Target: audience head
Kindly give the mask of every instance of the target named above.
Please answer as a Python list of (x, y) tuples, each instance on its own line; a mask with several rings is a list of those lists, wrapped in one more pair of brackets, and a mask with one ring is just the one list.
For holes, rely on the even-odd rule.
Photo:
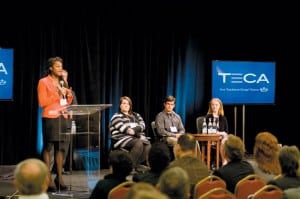
[(253, 152), (254, 158), (257, 163), (259, 168), (263, 171), (269, 173), (280, 174), (281, 170), (278, 157), (279, 151), (279, 147), (277, 138), (271, 133), (269, 132), (261, 132), (257, 134), (255, 138), (255, 142)]
[(227, 138), (224, 142), (222, 146), (223, 153), (225, 158), (229, 161), (232, 162), (239, 161), (243, 159), (245, 154), (245, 147), (243, 142), (240, 137), (236, 136), (232, 134), (229, 134)]
[(158, 189), (163, 193), (164, 193), (170, 197), (168, 198), (177, 199), (186, 199), (190, 198), (190, 182), (189, 177), (187, 173), (183, 168), (179, 167), (172, 167), (163, 172), (159, 179), (157, 186)]
[(168, 196), (164, 194), (157, 189), (152, 185), (148, 183), (142, 182), (138, 182), (133, 185), (129, 191), (126, 196), (127, 199), (168, 199)]
[(299, 150), (297, 146), (293, 145), (294, 146), (284, 146), (280, 149), (279, 154), (279, 160), (282, 172), (282, 174), (287, 176), (294, 177), (298, 175), (298, 172), (300, 160), (300, 154)]
[(193, 135), (190, 134), (190, 133), (186, 133), (182, 135), (178, 138), (177, 144), (174, 147), (175, 156), (178, 158), (180, 158), (183, 154), (192, 152), (194, 156), (195, 154), (196, 156), (196, 142), (197, 142)]
[(170, 151), (168, 147), (165, 143), (161, 142), (157, 142), (153, 144), (152, 145), (149, 154), (148, 161), (149, 159), (149, 164), (152, 171), (156, 172), (160, 172), (164, 170), (169, 164), (171, 158), (170, 153)]
[(123, 178), (129, 175), (133, 168), (133, 163), (131, 157), (128, 152), (126, 152), (122, 150), (114, 150), (110, 152), (109, 157), (109, 164), (111, 167), (114, 175), (119, 177), (122, 178)]
[(218, 98), (212, 98), (209, 102), (209, 106), (207, 114), (213, 114), (214, 112), (214, 108), (217, 108), (218, 110), (218, 115), (223, 116), (224, 116), (224, 110), (222, 101)]
[(29, 158), (18, 163), (14, 171), (14, 184), (20, 195), (37, 195), (42, 193), (46, 193), (49, 183), (49, 172), (48, 168), (44, 162), (38, 159), (33, 158)]

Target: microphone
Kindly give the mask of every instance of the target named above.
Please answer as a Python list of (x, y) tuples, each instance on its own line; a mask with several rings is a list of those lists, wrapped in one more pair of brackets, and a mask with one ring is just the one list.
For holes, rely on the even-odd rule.
[(60, 80), (61, 87), (64, 87), (64, 81), (62, 80)]
[(59, 78), (60, 86), (63, 87), (64, 87), (64, 80), (62, 76), (57, 77)]
[[(59, 76), (60, 82), (59, 80), (61, 88), (63, 88), (65, 83), (62, 77), (63, 76)], [(63, 99), (67, 98), (66, 97), (63, 93)], [(61, 89), (60, 88), (60, 90), (61, 90)]]

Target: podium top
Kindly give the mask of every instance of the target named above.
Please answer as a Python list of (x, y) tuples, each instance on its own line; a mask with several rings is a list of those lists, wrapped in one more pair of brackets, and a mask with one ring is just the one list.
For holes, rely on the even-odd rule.
[(102, 110), (112, 106), (112, 104), (82, 104), (78, 105), (70, 105), (66, 107), (67, 112), (72, 114), (75, 115), (83, 115), (92, 114), (94, 113)]

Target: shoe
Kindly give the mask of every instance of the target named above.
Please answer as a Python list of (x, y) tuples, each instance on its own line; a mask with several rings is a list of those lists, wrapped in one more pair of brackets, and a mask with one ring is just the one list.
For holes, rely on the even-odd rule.
[(56, 192), (56, 190), (57, 192), (56, 187), (54, 183), (51, 178), (51, 177), (50, 175), (49, 180), (50, 184), (48, 185), (47, 192)]
[(143, 165), (138, 165), (135, 169), (137, 172), (142, 173), (143, 173), (150, 170), (150, 167)]
[(47, 189), (47, 192), (56, 192), (56, 188), (53, 184), (52, 187), (50, 184)]
[(134, 175), (138, 173), (135, 169), (133, 169), (130, 174), (130, 175)]
[(60, 183), (59, 177), (56, 177), (54, 180), (55, 185), (57, 189), (57, 190), (62, 191), (66, 191), (68, 189), (66, 185), (64, 185), (61, 181)]

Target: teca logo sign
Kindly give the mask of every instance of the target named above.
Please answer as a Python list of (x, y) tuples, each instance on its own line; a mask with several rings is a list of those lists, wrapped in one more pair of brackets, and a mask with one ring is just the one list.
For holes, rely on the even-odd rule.
[(4, 64), (5, 63), (0, 62), (0, 73), (4, 73), (6, 76), (8, 73)]
[(273, 104), (275, 100), (275, 62), (259, 61), (242, 61), (214, 60), (212, 63), (212, 96), (218, 97), (222, 100), (224, 104)]
[(262, 73), (261, 74), (249, 73), (227, 73), (219, 72), (218, 75), (219, 76), (222, 78), (222, 83), (226, 84), (227, 82), (228, 81), (233, 84), (240, 84), (244, 83), (253, 84), (255, 83), (258, 84), (263, 82), (269, 84), (270, 82), (266, 74)]

